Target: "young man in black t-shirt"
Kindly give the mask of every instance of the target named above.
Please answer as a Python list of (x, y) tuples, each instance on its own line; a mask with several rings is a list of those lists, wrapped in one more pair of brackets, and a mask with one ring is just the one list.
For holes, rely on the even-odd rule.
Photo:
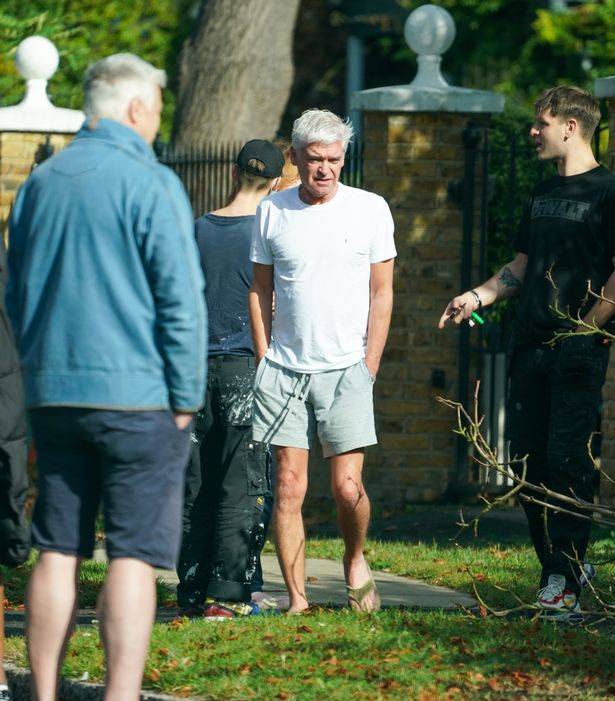
[[(534, 485), (543, 484), (554, 492), (592, 502), (596, 472), (587, 446), (597, 423), (609, 353), (608, 342), (602, 335), (582, 333), (588, 329), (578, 320), (601, 327), (609, 326), (615, 307), (586, 293), (588, 288), (615, 300), (615, 176), (595, 161), (590, 141), (601, 116), (597, 101), (587, 92), (576, 87), (561, 86), (545, 91), (535, 103), (536, 121), (530, 132), (539, 160), (555, 160), (558, 174), (536, 185), (526, 205), (515, 240), (516, 257), (485, 283), (451, 300), (438, 323), (441, 329), (449, 319), (461, 324), (475, 310), (514, 295), (520, 295), (511, 347), (509, 399), (507, 409), (507, 430), (512, 456), (528, 456), (526, 480)], [(569, 617), (581, 610), (578, 599), (580, 590), (594, 574), (594, 568), (584, 561), (591, 522), (522, 499), (534, 545), (542, 567), (538, 604), (550, 615)], [(576, 333), (552, 345), (547, 344), (559, 330)], [(524, 493), (542, 501), (559, 502), (527, 489)], [(556, 311), (558, 307), (568, 318), (562, 318)], [(575, 512), (574, 506), (558, 503)], [(520, 462), (512, 466), (520, 473)]]
[(252, 280), (252, 265), (248, 256), (257, 206), (275, 185), (282, 172), (284, 157), (279, 148), (268, 141), (253, 140), (246, 143), (239, 153), (233, 171), (234, 187), (230, 203), (222, 209), (202, 215), (195, 223), (196, 237), (202, 267), (207, 279), (205, 294), (208, 311), (208, 377), (204, 407), (197, 417), (193, 454), (187, 470), (183, 526), (183, 540), (178, 565), (178, 604), (182, 613), (189, 616), (228, 617), (251, 615), (259, 610), (251, 601), (252, 586), (259, 575), (261, 554), (265, 535), (265, 510), (271, 495), (268, 445), (251, 439), (253, 390), (255, 362), (248, 315), (248, 293)]

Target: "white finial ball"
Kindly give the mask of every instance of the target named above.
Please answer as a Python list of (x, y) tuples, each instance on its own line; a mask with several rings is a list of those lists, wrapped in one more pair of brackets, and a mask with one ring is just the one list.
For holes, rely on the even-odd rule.
[(59, 54), (54, 44), (48, 39), (42, 36), (34, 35), (23, 40), (18, 46), (15, 57), (15, 63), (18, 70), (25, 79), (41, 79), (48, 80), (55, 72), (59, 63)]
[(456, 35), (456, 28), (453, 18), (446, 9), (432, 4), (427, 4), (419, 7), (408, 16), (404, 28), (404, 37), (410, 48), (417, 54), (443, 54), (450, 48)]

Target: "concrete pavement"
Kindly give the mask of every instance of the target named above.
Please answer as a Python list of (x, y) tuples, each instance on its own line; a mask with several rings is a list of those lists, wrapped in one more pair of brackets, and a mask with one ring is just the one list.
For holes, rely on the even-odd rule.
[[(471, 596), (443, 587), (430, 585), (420, 581), (381, 572), (372, 572), (382, 599), (383, 606), (392, 607), (398, 606), (427, 609), (455, 609), (461, 606), (473, 606), (477, 603)], [(306, 564), (307, 590), (308, 599), (311, 604), (341, 606), (346, 605), (346, 592), (342, 564), (336, 561), (321, 559), (307, 559)], [(286, 596), (286, 590), (276, 557), (272, 555), (262, 555), (263, 574), (265, 583), (264, 590), (277, 598)], [(176, 572), (158, 569), (157, 574), (168, 586), (175, 587), (177, 583)]]

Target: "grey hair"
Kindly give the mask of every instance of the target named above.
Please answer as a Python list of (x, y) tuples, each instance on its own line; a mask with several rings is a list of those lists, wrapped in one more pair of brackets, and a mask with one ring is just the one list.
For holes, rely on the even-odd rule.
[(136, 55), (128, 53), (119, 53), (107, 57), (96, 62), (87, 69), (84, 79), (84, 111), (87, 117), (93, 116), (121, 121), (126, 118), (130, 102), (135, 99), (141, 99), (149, 108), (153, 105), (156, 93), (155, 87), (165, 88), (166, 84), (166, 74), (164, 70), (158, 69)]
[(321, 110), (314, 107), (303, 112), (301, 116), (294, 121), (292, 133), (292, 146), (297, 149), (313, 143), (330, 144), (341, 141), (345, 151), (355, 132), (349, 120), (344, 121), (336, 114), (328, 110)]

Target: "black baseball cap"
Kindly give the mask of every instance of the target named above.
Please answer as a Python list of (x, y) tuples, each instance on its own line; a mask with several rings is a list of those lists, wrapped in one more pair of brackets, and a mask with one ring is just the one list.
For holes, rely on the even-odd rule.
[[(236, 162), (237, 166), (246, 172), (264, 177), (273, 179), (282, 175), (284, 164), (284, 156), (281, 150), (274, 144), (268, 141), (259, 139), (255, 139), (247, 142), (241, 149), (237, 157)], [(262, 171), (255, 167), (249, 165), (249, 160), (256, 159), (262, 162), (265, 167)]]

